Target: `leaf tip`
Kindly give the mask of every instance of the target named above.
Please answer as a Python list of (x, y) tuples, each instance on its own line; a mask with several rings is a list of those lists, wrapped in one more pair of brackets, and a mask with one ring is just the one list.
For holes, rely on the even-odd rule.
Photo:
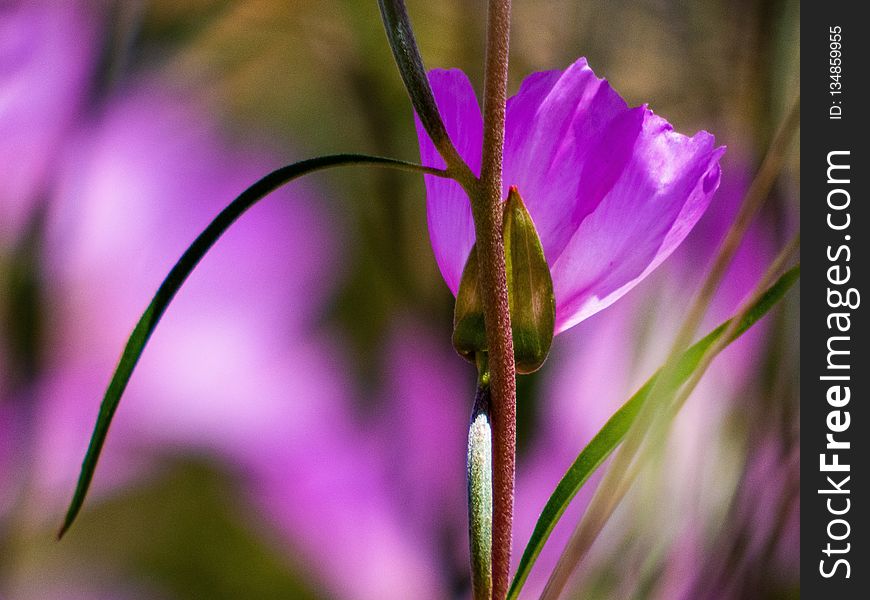
[(64, 519), (60, 527), (57, 532), (56, 537), (57, 541), (61, 541), (71, 527), (78, 515), (81, 509), (83, 499), (80, 490), (78, 487), (64, 517)]
[(66, 518), (56, 534), (56, 541), (60, 542), (68, 530), (71, 524), (72, 524), (69, 518)]

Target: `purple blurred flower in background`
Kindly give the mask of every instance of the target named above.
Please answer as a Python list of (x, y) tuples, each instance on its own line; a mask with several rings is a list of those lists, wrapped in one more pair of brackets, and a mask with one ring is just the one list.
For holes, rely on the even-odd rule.
[[(383, 402), (373, 415), (363, 416), (358, 407), (364, 403), (345, 374), (351, 371), (335, 336), (315, 326), (340, 274), (337, 222), (321, 208), (313, 192), (295, 183), (254, 208), (223, 237), (184, 286), (149, 344), (117, 414), (94, 486), (95, 503), (153, 471), (167, 450), (207, 453), (242, 474), (253, 522), (270, 523), (285, 542), (287, 550), (331, 596), (345, 598), (446, 598), (457, 585), (451, 577), (466, 570), (464, 490), (465, 396), (469, 383), (448, 345), (440, 348), (429, 331), (411, 322), (398, 323), (385, 342)], [(278, 164), (268, 151), (254, 151), (220, 133), (205, 109), (155, 77), (125, 83), (85, 113), (77, 111), (94, 68), (94, 28), (73, 18), (72, 5), (36, 5), (56, 28), (48, 42), (52, 59), (76, 59), (75, 67), (59, 67), (65, 77), (76, 75), (80, 87), (55, 85), (52, 106), (40, 105), (42, 86), (14, 87), (37, 97), (15, 96), (17, 112), (4, 114), (3, 127), (23, 137), (35, 118), (55, 125), (50, 143), (42, 139), (31, 147), (50, 153), (16, 155), (15, 165), (29, 175), (27, 192), (14, 207), (22, 216), (7, 230), (16, 237), (37, 201), (47, 207), (45, 278), (49, 332), (43, 366), (24, 419), (12, 414), (3, 390), (0, 471), (4, 491), (20, 489), (6, 484), (27, 474), (27, 497), (39, 497), (38, 505), (24, 504), (14, 518), (52, 527), (73, 485), (106, 382), (131, 327), (171, 265), (207, 222), (243, 188)], [(60, 574), (38, 586), (24, 573), (7, 588), (24, 597), (41, 595), (52, 584), (94, 598), (98, 593)], [(12, 444), (10, 434), (29, 422), (27, 445)], [(23, 54), (42, 39), (33, 34), (19, 38)], [(33, 71), (43, 77), (56, 69), (41, 63)], [(53, 117), (63, 107), (63, 119)]]
[(3, 280), (0, 295), (0, 518), (11, 508), (20, 489), (20, 481), (28, 466), (22, 459), (35, 425), (32, 418), (31, 364), (26, 364), (32, 357), (21, 358), (13, 346), (13, 321), (23, 317), (15, 313), (15, 281), (22, 282), (14, 273), (23, 262), (37, 263), (30, 234), (36, 227), (41, 209), (49, 204), (66, 140), (85, 110), (100, 47), (98, 18), (91, 6), (80, 1), (60, 2), (35, 0), (5, 2), (0, 5), (0, 182), (0, 276)]
[[(507, 106), (503, 176), (504, 190), (516, 184), (535, 223), (552, 273), (556, 305), (556, 333), (562, 332), (617, 300), (673, 252), (703, 213), (719, 182), (719, 160), (725, 149), (714, 147), (713, 136), (703, 131), (690, 138), (673, 132), (671, 125), (644, 106), (630, 109), (606, 81), (597, 78), (582, 57), (566, 70), (537, 73), (527, 78)], [(449, 288), (456, 295), (463, 269), (475, 237), (470, 204), (462, 188), (454, 181), (426, 176), (429, 231), (438, 266)], [(460, 70), (433, 71), (429, 75), (436, 101), (454, 144), (475, 173), (480, 172), (482, 123), (479, 106), (467, 77)], [(422, 164), (443, 168), (444, 164), (417, 118)]]
[[(530, 537), (539, 516), (550, 495), (579, 453), (631, 392), (635, 343), (633, 338), (632, 321), (638, 307), (643, 305), (639, 290), (599, 315), (595, 315), (558, 339), (552, 363), (544, 370), (536, 432), (526, 452), (518, 458), (514, 538), (516, 546), (522, 550)], [(584, 512), (605, 467), (593, 475), (570, 505), (553, 531), (523, 588), (522, 598), (539, 598), (546, 581), (576, 524)], [(521, 555), (518, 551), (513, 559), (515, 569)]]
[(354, 413), (352, 400), (334, 405), (334, 412), (323, 416), (319, 429), (313, 429), (298, 447), (277, 439), (271, 451), (262, 453), (251, 497), (271, 515), (277, 530), (286, 533), (288, 542), (302, 548), (305, 562), (320, 578), (329, 597), (363, 600), (386, 598), (440, 599), (450, 597), (456, 586), (450, 575), (466, 574), (468, 558), (464, 471), (467, 407), (464, 401), (470, 384), (464, 364), (456, 358), (449, 346), (438, 342), (439, 336), (408, 319), (399, 319), (385, 338), (383, 386), (378, 392), (379, 404), (367, 418)]
[[(223, 138), (191, 103), (162, 90), (158, 82), (148, 81), (110, 100), (97, 121), (87, 124), (70, 143), (49, 217), (47, 266), (54, 318), (39, 430), (46, 478), (66, 491), (76, 474), (107, 378), (130, 329), (173, 262), (214, 215), (253, 180), (278, 164), (263, 151), (251, 152)], [(251, 210), (216, 246), (182, 289), (142, 359), (114, 425), (111, 443), (126, 445), (136, 456), (139, 445), (156, 442), (219, 450), (239, 460), (265, 431), (291, 439), (303, 434), (313, 406), (346, 392), (328, 341), (311, 330), (332, 284), (336, 263), (334, 228), (309, 192), (295, 185)], [(106, 452), (107, 461), (119, 460), (125, 453), (117, 447)]]
[(8, 243), (21, 228), (35, 205), (49, 192), (56, 161), (61, 153), (65, 136), (73, 127), (89, 91), (90, 78), (94, 74), (99, 47), (95, 17), (85, 4), (74, 0), (66, 2), (30, 0), (22, 2), (5, 2), (0, 5), (0, 182), (0, 244)]
[[(314, 327), (339, 273), (336, 227), (311, 193), (297, 183), (252, 209), (220, 241), (184, 286), (152, 339), (116, 417), (94, 488), (96, 501), (152, 471), (167, 448), (210, 453), (243, 474), (250, 506), (285, 539), (287, 548), (331, 596), (345, 598), (446, 598), (455, 585), (446, 574), (465, 570), (464, 452), (466, 411), (464, 370), (447, 345), (440, 349), (429, 332), (411, 323), (398, 324), (386, 341), (384, 405), (366, 420), (355, 407), (363, 403), (345, 375), (350, 370), (335, 337)], [(65, 139), (54, 166), (48, 215), (46, 280), (52, 324), (45, 369), (37, 383), (31, 490), (42, 498), (38, 514), (27, 515), (40, 523), (59, 513), (74, 482), (105, 384), (130, 328), (174, 260), (217, 212), (250, 182), (277, 165), (267, 152), (247, 149), (221, 135), (201, 107), (172, 92), (159, 79), (147, 79), (117, 92)]]

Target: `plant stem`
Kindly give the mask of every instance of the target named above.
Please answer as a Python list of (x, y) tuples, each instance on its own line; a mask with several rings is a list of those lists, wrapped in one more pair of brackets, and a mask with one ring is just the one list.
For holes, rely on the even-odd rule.
[(515, 371), (502, 234), (502, 172), (511, 0), (489, 0), (483, 114), (484, 131), (481, 176), (473, 197), (473, 206), (481, 287), (491, 376), (493, 448), (493, 541), (492, 553), (493, 600), (502, 600), (507, 595), (511, 551), (516, 447), (516, 396)]

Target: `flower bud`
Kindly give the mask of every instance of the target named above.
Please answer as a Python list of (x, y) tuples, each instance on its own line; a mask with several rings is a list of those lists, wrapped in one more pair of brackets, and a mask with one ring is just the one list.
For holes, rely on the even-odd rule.
[[(553, 340), (555, 321), (555, 301), (551, 276), (535, 226), (516, 188), (511, 186), (504, 208), (503, 235), (506, 271), (516, 369), (518, 373), (530, 373), (539, 369), (548, 355)], [(458, 353), (469, 361), (474, 362), (476, 353), (487, 351), (482, 298), (479, 287), (479, 271), (475, 245), (471, 250), (460, 281), (454, 316), (453, 344)]]

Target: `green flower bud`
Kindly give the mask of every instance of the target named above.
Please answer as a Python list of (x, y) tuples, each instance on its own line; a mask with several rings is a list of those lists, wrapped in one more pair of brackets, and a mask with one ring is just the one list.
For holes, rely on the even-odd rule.
[[(515, 362), (517, 373), (530, 373), (539, 369), (547, 357), (552, 343), (555, 321), (555, 301), (551, 276), (536, 228), (516, 188), (511, 186), (504, 208), (503, 236)], [(487, 351), (482, 298), (479, 289), (479, 271), (475, 245), (472, 249), (462, 274), (455, 307), (453, 341), (454, 347), (461, 356), (474, 363), (476, 353)]]

